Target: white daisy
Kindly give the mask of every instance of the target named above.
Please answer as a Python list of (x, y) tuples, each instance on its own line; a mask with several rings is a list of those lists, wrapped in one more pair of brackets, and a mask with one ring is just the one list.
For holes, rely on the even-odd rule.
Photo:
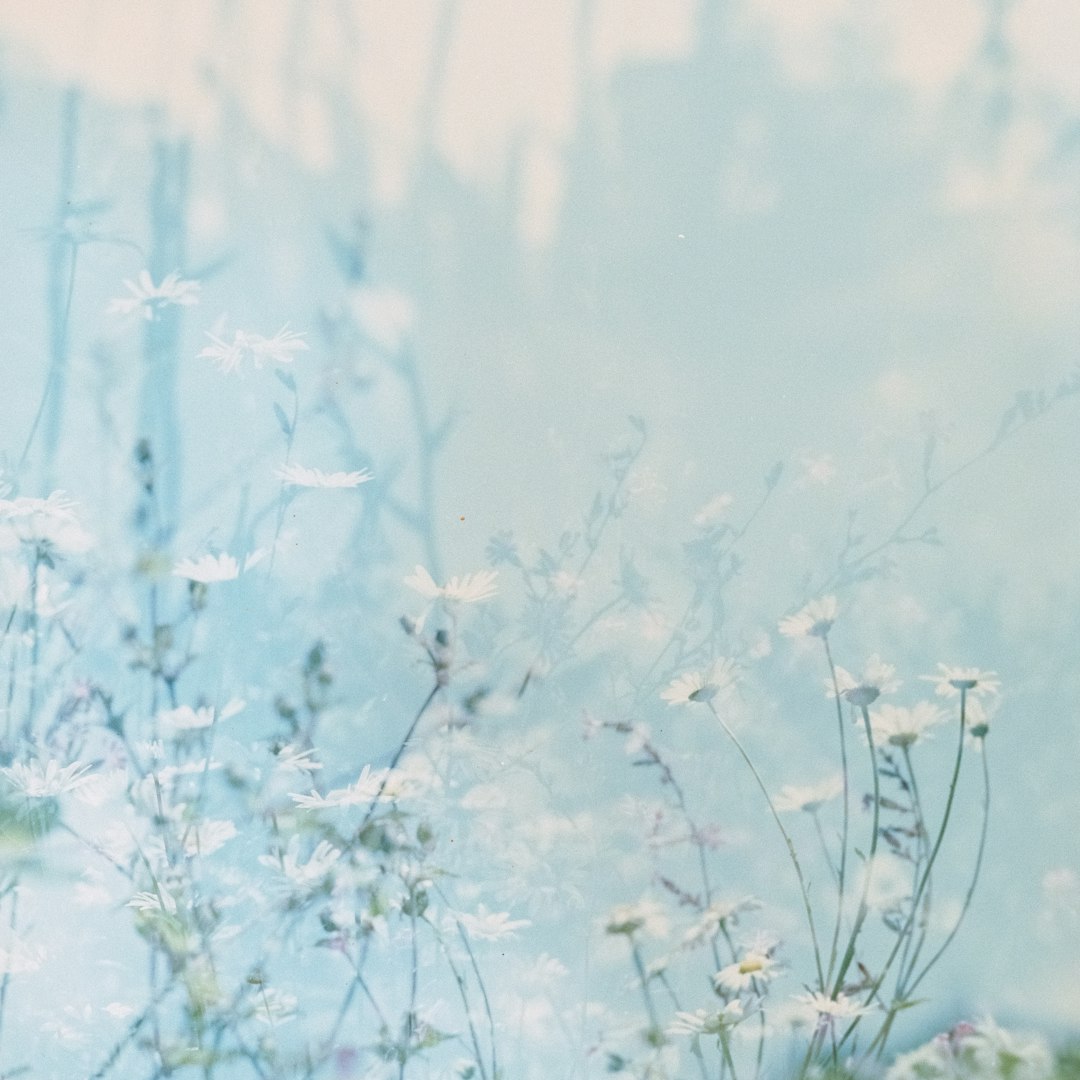
[(206, 332), (211, 344), (200, 351), (199, 358), (209, 359), (225, 374), (240, 372), (249, 364), (258, 370), (266, 362), (287, 365), (294, 362), (296, 353), (310, 349), (302, 334), (289, 330), (285, 325), (271, 338), (244, 331), (235, 331), (231, 341), (226, 341), (216, 333)]
[(737, 925), (741, 913), (760, 910), (763, 905), (756, 897), (750, 895), (734, 900), (717, 900), (712, 902), (685, 933), (682, 943), (684, 948), (693, 948), (716, 936), (723, 925)]
[(931, 730), (945, 719), (940, 709), (929, 702), (921, 702), (912, 707), (905, 707), (883, 704), (870, 713), (870, 722), (875, 744), (880, 745), (886, 744), (898, 747), (910, 747), (925, 738), (931, 737)]
[(206, 855), (212, 854), (237, 835), (237, 830), (233, 821), (206, 819), (184, 833), (184, 849), (187, 856)]
[(215, 710), (211, 707), (206, 706), (195, 709), (187, 705), (183, 705), (174, 709), (164, 710), (158, 713), (158, 721), (164, 730), (172, 733), (205, 729), (213, 725), (215, 717)]
[(969, 699), (974, 696), (995, 696), (1000, 692), (1001, 683), (995, 671), (984, 671), (971, 667), (952, 667), (938, 663), (939, 675), (920, 676), (920, 680), (935, 683), (935, 694), (948, 698), (958, 698), (962, 690), (966, 691)]
[(171, 575), (204, 584), (218, 583), (235, 579), (255, 566), (266, 554), (264, 550), (260, 549), (246, 556), (242, 568), (234, 556), (224, 553), (218, 555), (206, 554), (196, 558), (185, 558), (178, 561), (173, 568)]
[(293, 464), (287, 464), (278, 468), (276, 474), (286, 485), (313, 488), (354, 488), (373, 479), (372, 474), (366, 470), (346, 472), (342, 471), (327, 473), (317, 468), (308, 468)]
[(747, 950), (739, 960), (723, 968), (713, 976), (713, 983), (717, 989), (736, 994), (744, 990), (754, 989), (762, 983), (770, 981), (778, 975), (777, 962), (766, 952)]
[(666, 911), (658, 902), (650, 900), (642, 900), (632, 904), (618, 905), (609, 912), (604, 925), (606, 932), (613, 935), (621, 934), (630, 935), (641, 931), (654, 938), (665, 938), (669, 931), (669, 923)]
[(62, 554), (81, 554), (93, 545), (94, 539), (84, 528), (75, 511), (76, 504), (62, 491), (57, 490), (44, 498), (22, 496), (12, 499), (0, 499), (0, 546), (14, 546), (19, 543), (46, 544), (53, 550)]
[(301, 772), (312, 773), (323, 768), (322, 763), (316, 760), (314, 756), (315, 752), (313, 748), (302, 749), (291, 743), (278, 750), (276, 756), (278, 769)]
[(471, 939), (478, 940), (498, 941), (513, 936), (517, 930), (532, 925), (531, 920), (512, 920), (507, 912), (491, 912), (481, 903), (477, 908), (476, 914), (463, 913), (447, 917), (451, 922), (456, 918)]
[(148, 320), (155, 318), (161, 309), (167, 306), (190, 306), (198, 303), (199, 282), (181, 278), (178, 271), (169, 274), (156, 286), (148, 270), (143, 269), (135, 282), (125, 279), (124, 284), (130, 292), (130, 296), (113, 299), (107, 307), (107, 313), (127, 315), (141, 309), (144, 318)]
[(815, 992), (810, 994), (797, 996), (795, 1000), (812, 1008), (818, 1015), (821, 1021), (830, 1023), (836, 1020), (854, 1019), (872, 1011), (870, 1007), (861, 1005), (851, 999), (841, 992), (834, 997), (830, 997), (820, 992)]
[(737, 680), (737, 668), (734, 660), (722, 658), (714, 662), (706, 671), (685, 673), (673, 680), (660, 696), (671, 706), (697, 702), (709, 702), (719, 694), (731, 688)]
[(717, 1011), (696, 1010), (692, 1012), (678, 1011), (666, 1030), (667, 1035), (680, 1036), (718, 1035), (735, 1027), (744, 1017), (743, 1003), (738, 999), (733, 999)]
[(836, 668), (836, 688), (831, 678), (825, 681), (826, 694), (833, 699), (838, 688), (840, 696), (855, 706), (860, 707), (873, 703), (882, 694), (894, 692), (901, 685), (900, 681), (895, 679), (895, 668), (881, 660), (880, 655), (874, 654), (868, 661), (861, 676), (857, 678), (841, 666)]
[(164, 890), (159, 892), (142, 891), (135, 893), (126, 905), (140, 911), (158, 911), (169, 914), (175, 914), (177, 910), (177, 903), (173, 896)]
[(302, 862), (300, 854), (301, 840), (300, 835), (294, 835), (290, 840), (286, 849), (281, 855), (259, 855), (260, 863), (281, 872), (288, 881), (302, 890), (309, 891), (315, 889), (326, 880), (343, 853), (325, 840), (320, 840), (306, 860)]
[(836, 597), (830, 595), (813, 600), (796, 613), (780, 620), (778, 627), (780, 633), (789, 637), (812, 636), (825, 638), (837, 618), (838, 608)]
[(0, 770), (13, 786), (25, 796), (31, 798), (49, 798), (75, 790), (85, 782), (90, 765), (77, 762), (62, 767), (54, 760), (49, 760), (43, 768), (40, 761), (34, 760), (27, 763), (15, 763)]
[(825, 803), (835, 798), (844, 791), (843, 774), (837, 773), (815, 784), (801, 786), (785, 785), (774, 798), (774, 806), (779, 811), (798, 811), (815, 812)]
[(469, 603), (484, 601), (494, 596), (496, 592), (495, 582), (498, 575), (497, 570), (487, 570), (452, 578), (444, 585), (438, 585), (429, 572), (419, 564), (415, 568), (414, 573), (404, 579), (404, 583), (419, 594), (431, 600), (440, 599)]

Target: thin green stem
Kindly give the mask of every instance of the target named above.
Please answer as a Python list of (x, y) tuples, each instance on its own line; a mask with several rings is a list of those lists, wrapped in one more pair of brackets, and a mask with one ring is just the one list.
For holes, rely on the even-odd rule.
[(842, 926), (846, 879), (847, 854), (849, 843), (850, 811), (850, 782), (846, 748), (846, 730), (836, 669), (827, 635), (822, 640), (829, 669), (836, 707), (843, 779), (843, 817), (839, 866), (836, 874), (837, 890), (837, 906), (836, 919), (830, 949), (827, 980), (831, 980), (835, 965), (839, 939)]
[(875, 744), (867, 704), (860, 707), (869, 749), (873, 781), (873, 809), (872, 834), (865, 869), (862, 891), (859, 906), (845, 952), (834, 981), (831, 996), (834, 1000), (843, 987), (843, 980), (855, 956), (856, 944), (869, 910), (868, 901), (879, 837), (880, 811), (880, 787)]
[[(937, 836), (921, 880), (912, 901), (911, 912), (904, 929), (894, 945), (882, 969), (869, 990), (866, 1001), (871, 1001), (876, 996), (888, 973), (905, 939), (911, 932), (919, 903), (928, 884), (933, 867), (943, 842), (950, 818), (958, 783), (963, 754), (966, 725), (966, 689), (961, 688), (961, 701), (958, 745), (942, 820)], [(887, 1039), (890, 1021), (886, 1022), (868, 1048), (867, 1053), (884, 1042), (882, 1031)], [(840, 1042), (841, 1046), (853, 1032), (858, 1021), (850, 1024)], [(894, 1001), (889, 1014), (896, 1013), (898, 1003)]]
[(794, 844), (777, 811), (769, 792), (751, 758), (731, 728), (718, 713), (712, 701), (707, 701), (708, 707), (749, 768), (765, 799), (771, 814), (785, 842), (797, 878), (801, 896), (811, 936), (819, 985), (824, 993), (825, 977), (819, 943), (807, 886)]
[(949, 934), (919, 974), (907, 988), (908, 993), (913, 993), (928, 972), (937, 962), (954, 939), (970, 907), (980, 876), (987, 839), (990, 807), (990, 787), (985, 740), (983, 740), (981, 757), (984, 789), (983, 798), (983, 818), (980, 831), (980, 836), (972, 879), (966, 894), (957, 920)]

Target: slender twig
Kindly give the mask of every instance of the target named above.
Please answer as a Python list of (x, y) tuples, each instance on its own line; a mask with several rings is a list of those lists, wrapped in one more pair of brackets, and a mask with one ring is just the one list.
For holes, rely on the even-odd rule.
[(797, 878), (804, 909), (806, 915), (811, 936), (819, 985), (824, 993), (825, 976), (812, 908), (805, 879), (794, 844), (776, 809), (771, 796), (755, 765), (735, 733), (719, 714), (711, 700), (707, 702), (710, 710), (749, 768), (765, 799), (771, 814), (784, 840)]

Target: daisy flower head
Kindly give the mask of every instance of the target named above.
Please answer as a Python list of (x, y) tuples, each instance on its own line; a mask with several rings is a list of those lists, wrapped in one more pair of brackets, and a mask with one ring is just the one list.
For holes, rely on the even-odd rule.
[(176, 914), (178, 907), (175, 898), (167, 891), (163, 889), (158, 892), (142, 891), (135, 893), (125, 906), (133, 908), (141, 912), (162, 912), (166, 914)]
[(312, 747), (306, 749), (294, 744), (287, 744), (276, 751), (276, 762), (277, 768), (283, 771), (292, 771), (310, 774), (323, 768), (323, 764), (315, 758), (315, 751)]
[(218, 583), (235, 579), (252, 568), (265, 556), (265, 551), (260, 549), (247, 555), (242, 566), (235, 557), (226, 553), (217, 555), (206, 554), (197, 558), (183, 558), (173, 566), (172, 575), (202, 584)]
[(744, 1017), (744, 1009), (741, 1001), (736, 998), (726, 1004), (719, 1010), (711, 1012), (701, 1009), (690, 1012), (681, 1011), (676, 1013), (674, 1018), (666, 1030), (667, 1035), (678, 1036), (718, 1035), (735, 1027)]
[(861, 675), (856, 677), (842, 667), (836, 667), (836, 687), (831, 679), (825, 682), (827, 697), (836, 698), (838, 688), (840, 696), (856, 707), (864, 707), (870, 705), (883, 694), (894, 692), (902, 684), (895, 677), (895, 667), (882, 661), (878, 654), (874, 654), (867, 662)]
[(372, 475), (367, 469), (356, 471), (342, 471), (327, 473), (317, 468), (308, 468), (298, 465), (286, 464), (276, 469), (276, 475), (288, 486), (330, 489), (341, 489), (354, 488), (373, 479)]
[(198, 353), (199, 358), (208, 359), (224, 374), (242, 373), (247, 365), (259, 370), (267, 362), (280, 365), (288, 365), (294, 363), (297, 353), (310, 349), (302, 333), (294, 332), (283, 326), (272, 338), (245, 331), (235, 331), (230, 342), (220, 335), (224, 330), (220, 325), (206, 335), (212, 342)]
[(437, 584), (428, 570), (418, 563), (413, 574), (403, 579), (406, 585), (429, 600), (439, 599), (464, 603), (474, 603), (488, 600), (496, 594), (496, 581), (499, 571), (485, 570), (449, 579), (444, 585)]
[(967, 694), (969, 699), (974, 696), (993, 697), (999, 693), (1001, 684), (996, 672), (985, 671), (972, 667), (953, 667), (938, 663), (939, 674), (935, 675), (920, 676), (921, 680), (935, 684), (935, 693), (939, 696), (947, 698), (957, 698), (963, 690)]
[(778, 811), (803, 811), (813, 814), (827, 802), (835, 798), (844, 791), (843, 774), (837, 773), (815, 784), (799, 786), (785, 785), (774, 799), (774, 805)]
[(631, 936), (640, 931), (651, 937), (661, 939), (667, 936), (669, 929), (668, 917), (662, 905), (652, 900), (642, 900), (636, 903), (619, 905), (610, 911), (604, 923), (606, 934)]
[(660, 696), (671, 706), (693, 703), (708, 703), (720, 694), (730, 689), (737, 680), (737, 668), (735, 662), (729, 658), (720, 658), (704, 671), (684, 673), (673, 680)]
[(283, 852), (259, 856), (259, 862), (281, 873), (288, 882), (302, 891), (312, 891), (325, 883), (342, 855), (341, 851), (325, 840), (320, 840), (305, 860), (301, 855), (302, 842), (300, 835), (294, 835)]
[(682, 942), (683, 948), (694, 948), (713, 938), (725, 927), (738, 925), (740, 914), (761, 909), (763, 903), (754, 896), (748, 895), (734, 900), (714, 900), (701, 914), (696, 921), (685, 933)]
[(737, 994), (745, 990), (755, 990), (762, 984), (772, 980), (778, 973), (776, 960), (766, 951), (745, 950), (739, 960), (724, 967), (712, 977), (715, 989), (732, 994)]
[(475, 914), (465, 913), (447, 917), (447, 922), (459, 924), (471, 940), (499, 941), (514, 936), (517, 930), (531, 926), (531, 920), (523, 919), (511, 919), (508, 912), (492, 912), (480, 903)]
[(195, 709), (187, 704), (159, 712), (157, 717), (158, 723), (162, 730), (173, 736), (178, 736), (184, 733), (208, 729), (213, 725), (215, 718), (215, 710), (207, 705)]
[(819, 992), (798, 996), (795, 1000), (810, 1007), (818, 1014), (820, 1024), (831, 1025), (834, 1021), (854, 1019), (872, 1011), (870, 1007), (861, 1005), (840, 991), (833, 998)]
[(922, 740), (931, 737), (931, 730), (945, 719), (941, 710), (931, 702), (921, 702), (912, 707), (906, 707), (884, 704), (870, 713), (870, 724), (875, 743), (879, 745), (886, 744), (901, 748), (910, 747)]
[(836, 597), (830, 595), (811, 601), (799, 611), (780, 620), (778, 627), (780, 633), (788, 637), (801, 637), (808, 636), (825, 638), (837, 618), (838, 608)]
[(198, 303), (200, 286), (198, 281), (183, 279), (177, 270), (168, 274), (159, 284), (155, 284), (149, 271), (144, 269), (139, 274), (136, 281), (125, 280), (124, 284), (129, 292), (128, 296), (112, 299), (107, 308), (107, 313), (129, 315), (141, 309), (143, 318), (150, 320), (156, 319), (162, 309), (169, 306), (190, 306)]
[(85, 782), (90, 765), (77, 762), (62, 767), (54, 760), (49, 760), (44, 766), (37, 759), (26, 763), (17, 762), (8, 767), (3, 767), (0, 771), (15, 788), (28, 798), (51, 798), (75, 790)]
[(52, 552), (60, 554), (82, 554), (93, 545), (94, 539), (85, 529), (76, 512), (76, 504), (62, 491), (58, 490), (43, 498), (22, 496), (11, 499), (0, 499), (0, 547), (16, 547), (19, 543), (45, 545)]

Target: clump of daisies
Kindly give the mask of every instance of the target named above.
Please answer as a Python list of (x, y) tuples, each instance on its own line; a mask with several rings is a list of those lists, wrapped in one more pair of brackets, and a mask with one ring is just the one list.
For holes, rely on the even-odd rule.
[[(662, 908), (646, 916), (641, 905), (616, 909), (608, 918), (606, 932), (626, 938), (649, 1023), (647, 1039), (690, 1037), (696, 1056), (713, 1041), (723, 1070), (734, 1070), (734, 1032), (757, 1031), (759, 1061), (767, 1032), (802, 1030), (807, 1040), (804, 1068), (851, 1068), (884, 1054), (897, 1016), (918, 1002), (917, 992), (958, 933), (972, 901), (981, 870), (988, 821), (989, 781), (985, 743), (1001, 683), (993, 671), (939, 664), (936, 674), (919, 677), (934, 688), (930, 698), (905, 698), (896, 666), (875, 653), (858, 666), (843, 667), (833, 654), (842, 609), (834, 596), (823, 596), (778, 621), (780, 636), (805, 642), (804, 654), (817, 650), (826, 670), (823, 705), (832, 716), (839, 768), (778, 785), (766, 782), (733, 714), (746, 678), (746, 659), (718, 656), (689, 670), (673, 672), (658, 698), (670, 708), (693, 710), (715, 725), (723, 742), (715, 752), (748, 769), (783, 844), (799, 894), (812, 965), (800, 978), (803, 992), (782, 994), (781, 985), (796, 974), (778, 955), (779, 939), (762, 931), (747, 939), (737, 924), (748, 908), (718, 908), (706, 831), (692, 813), (670, 757), (648, 733), (627, 749), (637, 765), (651, 766), (674, 805), (656, 811), (656, 834), (663, 818), (682, 817), (685, 842), (698, 849), (699, 880), (687, 884), (662, 871), (656, 877), (668, 898), (699, 914), (680, 951), (651, 958), (646, 928), (660, 919)], [(983, 793), (978, 839), (959, 852), (947, 843), (963, 773), (975, 746)], [(666, 974), (674, 959), (689, 950), (709, 965), (714, 1003), (678, 1001), (673, 1020), (661, 1020), (664, 995), (675, 1005), (677, 996)], [(968, 857), (968, 882), (960, 897), (945, 897), (936, 883), (945, 858)], [(594, 721), (591, 729), (647, 733), (645, 721)], [(947, 773), (944, 787), (931, 784), (923, 773)]]

